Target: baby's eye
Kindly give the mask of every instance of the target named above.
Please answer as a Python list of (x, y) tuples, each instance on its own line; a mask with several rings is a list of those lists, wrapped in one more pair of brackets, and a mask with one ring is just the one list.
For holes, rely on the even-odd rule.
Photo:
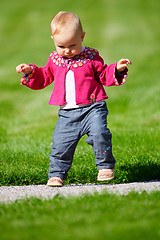
[(64, 46), (57, 46), (60, 48), (64, 48)]

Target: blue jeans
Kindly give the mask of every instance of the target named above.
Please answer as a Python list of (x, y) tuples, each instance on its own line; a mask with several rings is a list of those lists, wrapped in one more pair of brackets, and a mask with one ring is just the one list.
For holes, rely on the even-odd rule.
[(95, 156), (95, 163), (98, 170), (103, 169), (109, 169), (114, 168), (115, 164), (115, 160), (112, 154), (112, 145), (111, 141), (112, 135), (110, 131), (107, 127), (107, 118), (108, 112), (106, 102), (101, 101), (85, 107), (75, 109), (63, 110), (59, 110), (59, 118), (55, 130), (53, 134), (53, 144), (51, 148), (52, 151), (50, 155), (49, 178), (54, 177), (59, 177), (63, 179), (67, 179), (67, 173), (71, 166), (76, 146), (77, 146), (78, 142), (83, 135), (87, 134), (89, 138), (85, 139), (88, 144), (92, 145)]

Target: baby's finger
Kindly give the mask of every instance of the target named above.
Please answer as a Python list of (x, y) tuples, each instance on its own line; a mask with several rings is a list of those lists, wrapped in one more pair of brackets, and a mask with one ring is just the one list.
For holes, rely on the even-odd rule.
[(17, 66), (16, 69), (17, 73), (21, 73), (22, 71), (22, 66), (24, 65), (21, 64)]
[(125, 69), (127, 66), (127, 64), (121, 64), (121, 68)]
[(130, 60), (128, 59), (121, 59), (120, 62), (122, 64), (128, 64), (126, 65), (131, 64), (132, 64)]
[(132, 62), (128, 59), (126, 59), (126, 64), (130, 64), (131, 66)]
[(28, 74), (28, 72), (29, 66), (26, 64), (22, 64), (21, 67), (21, 72), (24, 72), (22, 73)]
[(129, 59), (125, 59), (126, 64), (132, 64), (130, 60)]
[(27, 66), (25, 65), (21, 67), (22, 72), (26, 71), (27, 70)]

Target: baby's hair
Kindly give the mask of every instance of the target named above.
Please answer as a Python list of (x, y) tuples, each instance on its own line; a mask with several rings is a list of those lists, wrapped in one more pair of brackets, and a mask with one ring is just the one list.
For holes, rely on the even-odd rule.
[(82, 27), (81, 22), (78, 16), (71, 12), (64, 11), (60, 11), (56, 16), (54, 16), (51, 22), (50, 29), (51, 27), (51, 35), (53, 36), (60, 33), (61, 32), (68, 29), (68, 30), (71, 29), (76, 31), (80, 31), (82, 34), (83, 30)]

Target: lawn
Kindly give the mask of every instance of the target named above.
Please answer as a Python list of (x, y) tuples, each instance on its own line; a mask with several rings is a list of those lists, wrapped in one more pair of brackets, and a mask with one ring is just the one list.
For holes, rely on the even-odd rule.
[(70, 239), (83, 240), (103, 240), (107, 239), (118, 240), (128, 240), (132, 239), (141, 240), (156, 240), (160, 239), (160, 210), (159, 206), (160, 198), (160, 192), (154, 192), (148, 195), (147, 193), (138, 194), (133, 192), (125, 196), (118, 196), (115, 194), (106, 194), (108, 193), (90, 195), (90, 196), (85, 195), (81, 197), (76, 197), (62, 198), (58, 196), (51, 200), (44, 201), (37, 199), (23, 200), (10, 205), (1, 205), (0, 212), (0, 234), (2, 240), (29, 240), (33, 239), (38, 240), (53, 240), (66, 240)]
[[(0, 27), (0, 50), (1, 54), (0, 63), (0, 175), (0, 185), (46, 184), (47, 179), (50, 149), (52, 142), (52, 136), (58, 117), (58, 107), (48, 105), (49, 98), (53, 88), (53, 84), (41, 91), (33, 91), (19, 84), (20, 75), (16, 73), (15, 66), (23, 62), (29, 63), (33, 62), (39, 66), (45, 65), (50, 53), (54, 48), (50, 35), (49, 23), (52, 17), (60, 10), (71, 10), (80, 16), (86, 34), (84, 45), (97, 48), (107, 64), (115, 62), (122, 58), (129, 58), (133, 64), (129, 68), (129, 75), (126, 84), (120, 87), (111, 87), (106, 89), (109, 98), (107, 102), (109, 112), (108, 125), (113, 135), (113, 152), (117, 162), (115, 170), (115, 178), (111, 183), (117, 183), (160, 179), (160, 163), (159, 159), (160, 141), (160, 112), (159, 105), (160, 99), (159, 62), (159, 20), (160, 4), (158, 0), (150, 1), (138, 0), (90, 1), (59, 1), (55, 2), (51, 1), (31, 1), (7, 0), (1, 2)], [(97, 171), (94, 162), (94, 155), (91, 147), (85, 144), (85, 135), (79, 143), (76, 150), (72, 167), (64, 184), (96, 182)]]
[[(160, 111), (159, 104), (160, 100), (159, 61), (160, 48), (159, 43), (159, 20), (160, 4), (159, 0), (120, 0), (98, 0), (78, 1), (66, 0), (54, 1), (30, 0), (26, 1), (14, 0), (2, 0), (0, 5), (1, 9), (0, 20), (0, 51), (1, 55), (0, 62), (0, 185), (46, 184), (48, 176), (49, 157), (52, 140), (52, 134), (56, 125), (58, 107), (47, 105), (53, 88), (53, 84), (41, 91), (33, 91), (19, 84), (20, 75), (16, 74), (15, 67), (22, 62), (30, 63), (32, 62), (39, 66), (45, 65), (50, 54), (55, 49), (50, 36), (49, 26), (51, 19), (58, 11), (65, 10), (75, 12), (81, 19), (86, 34), (84, 45), (98, 49), (107, 64), (115, 62), (122, 58), (129, 58), (133, 64), (129, 68), (129, 76), (124, 86), (105, 88), (109, 97), (107, 101), (109, 112), (108, 125), (113, 135), (113, 151), (117, 162), (115, 170), (115, 178), (109, 183), (121, 183), (139, 181), (160, 180)], [(2, 240), (55, 239), (86, 239), (119, 239), (156, 240), (160, 239), (159, 223), (160, 215), (159, 204), (160, 196), (159, 192), (149, 194), (145, 193), (139, 194), (133, 192), (126, 196), (119, 196), (105, 193), (100, 195), (96, 194), (89, 196), (85, 195), (79, 198), (61, 198), (57, 196), (53, 200), (43, 201), (36, 199), (17, 201), (12, 204), (0, 204), (0, 235)], [(76, 150), (72, 167), (64, 184), (77, 183), (96, 183), (97, 170), (94, 163), (94, 155), (91, 147), (85, 144), (85, 135), (80, 141)]]

